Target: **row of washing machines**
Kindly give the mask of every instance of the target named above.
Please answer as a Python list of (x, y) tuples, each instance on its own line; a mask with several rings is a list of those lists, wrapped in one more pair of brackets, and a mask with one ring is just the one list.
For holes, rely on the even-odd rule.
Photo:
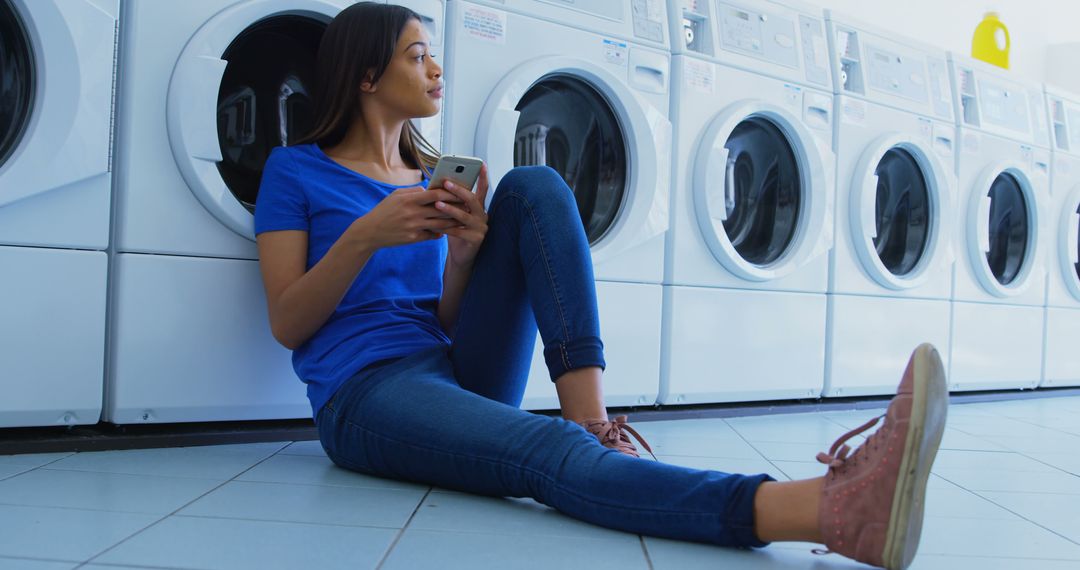
[[(953, 391), (1080, 385), (1080, 243), (1080, 99), (807, 4), (766, 0), (397, 0), (420, 14), (444, 66), (447, 98), (441, 115), (420, 121), (421, 131), (445, 152), (485, 157), (494, 183), (514, 165), (547, 164), (560, 172), (574, 191), (592, 251), (607, 360), (605, 397), (611, 407), (889, 394), (911, 349), (926, 340), (940, 347)], [(294, 140), (311, 120), (310, 75), (322, 30), (350, 0), (0, 0), (0, 417), (0, 427), (303, 418), (311, 412), (286, 351), (271, 337), (251, 223), (262, 165), (271, 148)], [(557, 408), (538, 342), (524, 408)]]

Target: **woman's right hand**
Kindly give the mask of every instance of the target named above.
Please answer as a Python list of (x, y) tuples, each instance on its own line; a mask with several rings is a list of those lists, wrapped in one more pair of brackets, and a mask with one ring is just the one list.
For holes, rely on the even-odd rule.
[(441, 238), (444, 230), (460, 226), (459, 222), (447, 216), (435, 207), (436, 201), (455, 202), (461, 201), (453, 194), (441, 189), (426, 190), (419, 187), (397, 189), (381, 201), (371, 211), (354, 221), (347, 231), (354, 237), (374, 249), (414, 243)]

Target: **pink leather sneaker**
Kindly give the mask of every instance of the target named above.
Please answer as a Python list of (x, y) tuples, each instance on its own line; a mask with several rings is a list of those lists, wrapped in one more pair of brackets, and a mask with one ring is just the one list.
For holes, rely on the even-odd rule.
[(649, 445), (635, 430), (626, 423), (627, 416), (623, 415), (615, 417), (612, 421), (596, 419), (584, 420), (578, 424), (597, 437), (602, 445), (634, 457), (640, 457), (637, 449), (631, 441), (626, 432), (634, 436), (641, 445), (656, 459)]
[[(930, 344), (922, 344), (913, 352), (898, 389), (885, 414), (844, 435), (833, 444), (828, 454), (818, 453), (817, 460), (829, 466), (819, 509), (819, 522), (824, 542), (829, 550), (820, 553), (834, 552), (862, 562), (895, 570), (905, 569), (914, 557), (920, 540), (926, 486), (946, 422), (948, 399), (944, 369), (938, 352)], [(885, 423), (852, 454), (845, 442), (876, 424), (883, 416)]]

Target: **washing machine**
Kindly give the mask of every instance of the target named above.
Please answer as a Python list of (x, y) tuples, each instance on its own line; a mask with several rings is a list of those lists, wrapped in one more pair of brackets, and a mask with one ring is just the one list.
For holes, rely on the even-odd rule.
[(899, 371), (903, 370), (911, 351), (922, 342), (930, 342), (948, 355), (952, 289), (953, 239), (956, 195), (955, 152), (955, 120), (945, 51), (920, 44), (828, 10), (826, 16), (835, 94), (837, 167), (834, 244), (830, 257), (825, 384), (824, 395), (836, 397), (894, 393)]
[(98, 423), (101, 414), (105, 355), (107, 254), (112, 178), (110, 135), (112, 124), (118, 0), (0, 0), (0, 209), (0, 394), (0, 428)]
[[(669, 56), (665, 4), (660, 0), (613, 1), (581, 0), (571, 3), (554, 0), (447, 1), (446, 100), (444, 123), (447, 152), (476, 155), (487, 161), (493, 191), (504, 174), (515, 166), (548, 165), (560, 173), (574, 192), (591, 250), (606, 359), (605, 402), (613, 406), (655, 404), (658, 387), (664, 239), (669, 222), (668, 215), (671, 126), (667, 116), (669, 101)], [(557, 409), (559, 401), (542, 356), (542, 339), (538, 336), (522, 408)]]
[(1052, 387), (1080, 385), (1080, 352), (1075, 348), (1080, 335), (1080, 141), (1080, 95), (1046, 86), (1053, 148), (1051, 173), (1051, 210), (1047, 222), (1050, 226), (1047, 259), (1048, 272), (1044, 372), (1042, 386)]
[[(263, 164), (271, 149), (303, 135), (313, 117), (309, 94), (315, 57), (325, 26), (350, 0), (196, 0), (182, 3), (134, 0), (123, 2), (118, 105), (115, 232), (111, 287), (109, 371), (105, 401), (105, 420), (117, 423), (189, 422), (311, 417), (304, 386), (295, 376), (289, 354), (271, 335), (253, 231), (253, 211)], [(441, 25), (444, 6), (441, 0), (397, 0), (423, 16), (436, 51), (441, 47)], [(421, 126), (429, 141), (439, 143), (438, 118)]]
[(675, 125), (672, 207), (665, 268), (662, 364), (660, 404), (677, 404), (818, 397), (823, 389), (829, 249), (832, 243), (832, 203), (835, 190), (833, 139), (833, 99), (824, 22), (820, 9), (793, 2), (723, 0), (719, 1), (688, 0), (670, 3), (673, 45), (673, 121)]
[(952, 333), (949, 387), (952, 391), (1021, 388), (1033, 388), (1041, 382), (1046, 288), (1045, 252), (1049, 244), (1049, 215), (1050, 141), (1043, 89), (1020, 81), (1004, 70), (950, 52), (949, 58), (955, 110), (958, 120), (958, 217), (954, 237), (957, 253), (954, 271)]

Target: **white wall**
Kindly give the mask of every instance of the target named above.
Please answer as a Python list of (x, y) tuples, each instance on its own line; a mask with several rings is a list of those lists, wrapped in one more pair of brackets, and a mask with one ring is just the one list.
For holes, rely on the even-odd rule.
[[(967, 55), (971, 53), (971, 41), (975, 28), (987, 10), (997, 11), (1009, 30), (1012, 43), (1010, 51), (1010, 69), (1023, 77), (1041, 82), (1066, 83), (1059, 78), (1047, 76), (1047, 49), (1050, 45), (1069, 42), (1080, 42), (1080, 0), (805, 0), (811, 3), (845, 13), (873, 25), (890, 29), (914, 39)], [(1070, 78), (1074, 84), (1080, 85), (1080, 79)]]

